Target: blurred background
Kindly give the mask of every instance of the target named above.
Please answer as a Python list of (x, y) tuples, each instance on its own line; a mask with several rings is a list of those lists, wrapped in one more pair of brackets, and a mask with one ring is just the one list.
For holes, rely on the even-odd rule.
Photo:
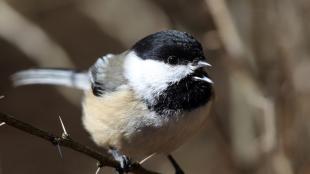
[[(10, 75), (19, 70), (37, 67), (60, 67), (86, 69), (100, 56), (110, 53), (119, 53), (128, 48), (134, 43), (148, 34), (165, 29), (175, 29), (190, 32), (203, 43), (207, 60), (214, 66), (208, 71), (215, 83), (216, 97), (215, 105), (208, 123), (203, 131), (174, 153), (175, 157), (186, 173), (209, 174), (310, 174), (310, 31), (310, 1), (306, 0), (138, 0), (64, 0), (60, 1), (46, 0), (0, 0), (0, 94), (6, 97), (0, 100), (0, 110), (43, 129), (60, 135), (62, 130), (57, 115), (61, 115), (69, 133), (76, 140), (99, 150), (92, 142), (81, 124), (81, 111), (80, 102), (82, 95), (81, 91), (65, 88), (57, 88), (49, 86), (30, 86), (13, 88), (9, 80)], [(63, 149), (64, 158), (60, 159), (56, 147), (40, 139), (3, 125), (0, 129), (0, 174), (69, 173), (81, 174), (96, 172), (96, 161), (85, 156), (67, 149)], [(165, 173), (174, 173), (166, 157), (158, 156), (145, 163), (145, 167)], [(104, 169), (103, 173), (111, 173), (111, 169)]]

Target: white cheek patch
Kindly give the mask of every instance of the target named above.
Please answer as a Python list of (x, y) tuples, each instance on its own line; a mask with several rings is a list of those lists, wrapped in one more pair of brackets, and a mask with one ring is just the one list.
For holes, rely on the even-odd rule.
[(148, 100), (149, 102), (153, 102), (154, 96), (158, 96), (162, 91), (166, 89), (169, 83), (177, 82), (189, 74), (193, 72), (193, 71), (189, 66), (185, 65), (170, 65), (163, 62), (158, 61), (154, 60), (144, 60), (140, 58), (133, 52), (129, 52), (125, 59), (124, 68), (125, 71), (124, 76), (128, 79), (129, 83), (137, 93), (141, 97)]

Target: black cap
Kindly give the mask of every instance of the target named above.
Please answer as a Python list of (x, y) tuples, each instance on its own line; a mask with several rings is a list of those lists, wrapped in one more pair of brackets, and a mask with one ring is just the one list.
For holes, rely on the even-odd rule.
[(161, 31), (147, 36), (136, 43), (134, 45), (131, 49), (133, 51), (141, 58), (146, 60), (147, 59), (151, 59), (165, 62), (173, 65), (182, 64), (187, 64), (195, 60), (205, 60), (202, 47), (200, 43), (191, 35), (187, 33), (174, 30), (167, 30), (165, 31)]

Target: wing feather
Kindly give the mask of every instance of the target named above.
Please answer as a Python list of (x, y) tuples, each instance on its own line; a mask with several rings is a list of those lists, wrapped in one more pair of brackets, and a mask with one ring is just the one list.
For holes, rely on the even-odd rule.
[(102, 96), (103, 95), (105, 91), (114, 91), (121, 86), (125, 85), (126, 83), (126, 79), (124, 76), (124, 58), (126, 54), (127, 53), (123, 53), (119, 55), (117, 55), (109, 54), (98, 59), (94, 65), (89, 69), (89, 73), (91, 81), (93, 92), (94, 94), (98, 96)]

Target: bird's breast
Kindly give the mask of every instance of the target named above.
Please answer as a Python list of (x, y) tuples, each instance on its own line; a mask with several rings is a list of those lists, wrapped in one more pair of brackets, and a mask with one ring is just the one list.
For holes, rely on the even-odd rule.
[(117, 148), (127, 155), (134, 158), (144, 157), (154, 153), (168, 153), (180, 146), (187, 139), (197, 132), (203, 125), (209, 112), (210, 104), (207, 104), (197, 108), (189, 112), (177, 112), (174, 114), (168, 116), (151, 111), (143, 101), (137, 98), (136, 98), (133, 91), (129, 89), (122, 89), (122, 90), (109, 93), (101, 97), (96, 97), (89, 93), (86, 94), (83, 104), (83, 110), (84, 114), (83, 118), (83, 122), (86, 129), (90, 134), (95, 142), (100, 146), (104, 147), (113, 146)]

